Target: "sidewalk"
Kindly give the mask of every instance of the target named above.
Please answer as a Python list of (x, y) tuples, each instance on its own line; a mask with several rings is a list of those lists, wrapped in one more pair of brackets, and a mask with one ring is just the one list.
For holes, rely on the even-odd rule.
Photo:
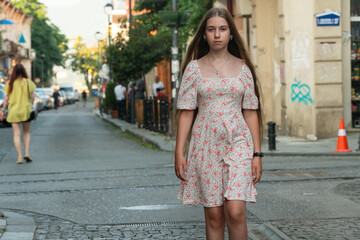
[(15, 213), (6, 211), (4, 211), (5, 218), (0, 218), (0, 239), (3, 240), (32, 240), (34, 236), (36, 225), (34, 221), (31, 217), (26, 216), (22, 214)]
[[(360, 151), (356, 151), (359, 147), (359, 133), (347, 133), (347, 139), (349, 148), (353, 152), (338, 153), (334, 152), (337, 146), (337, 137), (312, 141), (304, 139), (285, 136), (276, 136), (276, 151), (268, 151), (268, 143), (267, 136), (263, 136), (267, 139), (263, 140), (262, 149), (266, 156), (360, 156)], [(93, 110), (94, 114), (106, 121), (120, 128), (124, 132), (126, 132), (140, 139), (145, 142), (152, 144), (164, 151), (174, 151), (175, 141), (173, 141), (159, 133), (152, 132), (142, 128), (138, 128), (136, 124), (130, 124), (125, 121), (111, 118), (111, 116), (104, 114), (101, 118), (98, 110)]]

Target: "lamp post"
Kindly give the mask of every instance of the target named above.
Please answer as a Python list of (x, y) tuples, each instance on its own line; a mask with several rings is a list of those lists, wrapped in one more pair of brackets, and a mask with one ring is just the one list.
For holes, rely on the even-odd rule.
[(99, 75), (100, 71), (100, 50), (101, 34), (98, 30), (95, 34), (95, 37), (97, 41), (98, 49), (98, 59), (97, 63), (98, 75), (98, 92), (99, 112), (102, 117), (102, 111), (101, 105), (102, 107), (101, 95), (102, 83), (101, 79)]
[(42, 59), (41, 60), (41, 77), (42, 87), (44, 87), (44, 71), (43, 66), (45, 55), (46, 54), (42, 54), (40, 55)]
[[(174, 109), (176, 96), (176, 91), (178, 87), (179, 71), (178, 49), (178, 22), (176, 22), (176, 23), (172, 28), (172, 62), (172, 67), (171, 65), (172, 75), (171, 83), (172, 89), (172, 102), (171, 100), (172, 109)], [(173, 12), (177, 12), (177, 0), (172, 0), (172, 10)]]
[[(113, 5), (111, 3), (107, 3), (104, 7), (105, 14), (107, 14), (108, 18), (108, 40), (109, 48), (111, 45), (111, 23), (112, 25), (111, 20), (111, 13), (113, 9)], [(109, 72), (109, 81), (111, 81), (111, 67), (109, 59), (108, 58)]]

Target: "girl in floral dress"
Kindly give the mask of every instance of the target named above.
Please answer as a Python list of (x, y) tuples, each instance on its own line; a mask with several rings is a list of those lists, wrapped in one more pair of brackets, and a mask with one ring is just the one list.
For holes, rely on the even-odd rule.
[(200, 204), (204, 206), (207, 239), (224, 239), (225, 225), (227, 225), (230, 239), (247, 239), (246, 208), (246, 202), (255, 202), (256, 189), (255, 184), (260, 181), (262, 171), (260, 134), (261, 130), (261, 111), (255, 70), (242, 40), (228, 11), (221, 8), (212, 8), (203, 18), (185, 56), (182, 72), (182, 78), (177, 103), (177, 131), (175, 157), (175, 171), (178, 178), (182, 181), (178, 196), (185, 204)]

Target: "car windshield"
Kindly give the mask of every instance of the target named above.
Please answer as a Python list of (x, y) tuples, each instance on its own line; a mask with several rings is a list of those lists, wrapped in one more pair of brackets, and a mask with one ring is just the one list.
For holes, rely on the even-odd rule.
[(46, 92), (43, 90), (35, 90), (35, 92), (39, 94), (41, 96), (46, 96)]
[(73, 90), (73, 88), (71, 87), (62, 87), (61, 90), (63, 90), (67, 92), (72, 92)]

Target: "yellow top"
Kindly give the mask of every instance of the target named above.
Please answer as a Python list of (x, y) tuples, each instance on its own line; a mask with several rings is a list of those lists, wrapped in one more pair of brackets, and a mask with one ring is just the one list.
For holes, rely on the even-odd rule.
[[(11, 123), (23, 122), (28, 120), (30, 116), (32, 109), (32, 104), (29, 98), (29, 92), (31, 93), (35, 90), (36, 86), (31, 80), (23, 78), (17, 78), (14, 82), (12, 91), (10, 95), (8, 94), (9, 86), (10, 81), (7, 82), (4, 89), (5, 93), (9, 96), (9, 101), (8, 110), (7, 121)], [(29, 86), (29, 91), (28, 90)]]

